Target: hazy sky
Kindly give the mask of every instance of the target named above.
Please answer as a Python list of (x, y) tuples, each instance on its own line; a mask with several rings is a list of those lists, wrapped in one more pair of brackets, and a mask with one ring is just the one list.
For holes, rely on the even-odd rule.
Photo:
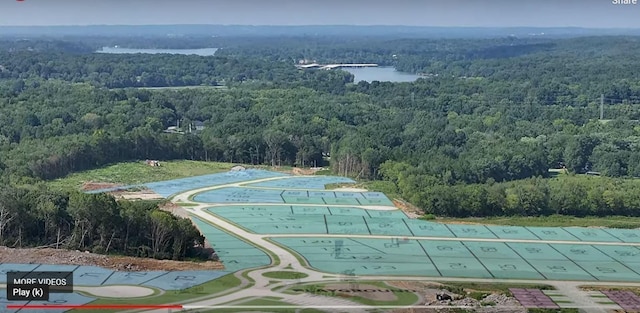
[(102, 24), (214, 24), (259, 25), (312, 25), (335, 24), (372, 25), (461, 26), (568, 26), (610, 28), (640, 28), (640, 5), (614, 5), (611, 0), (400, 0), (199, 0), (25, 0), (21, 2), (13, 0), (0, 0), (0, 25), (79, 25)]

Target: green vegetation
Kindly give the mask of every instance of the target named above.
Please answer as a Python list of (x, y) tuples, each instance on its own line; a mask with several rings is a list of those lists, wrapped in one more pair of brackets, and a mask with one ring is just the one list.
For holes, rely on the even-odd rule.
[[(613, 291), (630, 291), (640, 296), (640, 288), (638, 287), (615, 286), (614, 286), (581, 286), (581, 289), (586, 290), (602, 291), (606, 290)], [(599, 295), (595, 296), (591, 296), (594, 297), (601, 296), (608, 297), (605, 295)]]
[(467, 291), (474, 292), (487, 293), (491, 293), (495, 292), (510, 295), (509, 288), (527, 288), (545, 290), (554, 290), (555, 288), (548, 285), (538, 284), (494, 283), (484, 283), (462, 282), (447, 282), (441, 288), (448, 290), (453, 293), (460, 294), (466, 294)]
[(316, 172), (315, 171), (315, 175), (331, 175), (332, 173), (332, 171), (328, 169), (322, 169), (324, 170), (320, 170)]
[[(127, 298), (119, 299), (101, 299), (91, 302), (92, 305), (111, 304), (144, 305), (171, 304), (176, 303), (184, 304), (190, 299), (229, 292), (233, 288), (240, 287), (241, 281), (232, 274), (230, 274), (208, 282), (203, 284), (182, 290), (165, 292), (157, 295), (144, 298), (139, 298), (131, 299)], [(83, 312), (87, 310), (74, 310), (74, 312)], [(115, 313), (115, 310), (109, 310), (114, 313)]]
[[(633, 52), (640, 50), (640, 41), (633, 37), (446, 39), (371, 37), (356, 40), (349, 36), (315, 37), (180, 39), (190, 45), (218, 43), (222, 50), (212, 57), (160, 54), (119, 55), (89, 53), (99, 47), (120, 41), (133, 45), (137, 40), (114, 38), (33, 39), (27, 42), (5, 38), (0, 49), (0, 188), (0, 207), (9, 211), (11, 217), (2, 221), (1, 243), (11, 246), (50, 245), (69, 236), (81, 247), (96, 250), (146, 250), (151, 242), (141, 241), (125, 247), (122, 227), (104, 226), (88, 233), (91, 242), (78, 243), (88, 226), (126, 222), (122, 216), (107, 220), (92, 216), (54, 219), (54, 212), (66, 210), (67, 195), (53, 197), (47, 188), (66, 190), (76, 188), (84, 181), (112, 181), (125, 184), (193, 175), (227, 169), (227, 165), (165, 161), (176, 160), (239, 163), (264, 168), (328, 166), (333, 174), (355, 177), (393, 197), (406, 200), (432, 216), (467, 217), (516, 216), (640, 216), (640, 201), (636, 196), (640, 179), (640, 154), (640, 90), (640, 62)], [(326, 62), (371, 62), (425, 75), (413, 83), (353, 82), (353, 74), (339, 70), (298, 70), (293, 63), (303, 58)], [(139, 39), (139, 45), (176, 45), (165, 39)], [(109, 211), (112, 205), (103, 200), (93, 202), (96, 212)], [(144, 159), (159, 160), (167, 167), (151, 168), (139, 163)], [(606, 123), (598, 122), (602, 94)], [(569, 175), (549, 174), (549, 169), (566, 171)], [(580, 175), (597, 171), (600, 177)], [(84, 172), (109, 165), (100, 172)], [(636, 225), (633, 220), (617, 227)]]
[(199, 85), (195, 85), (193, 86), (183, 86), (163, 87), (138, 87), (138, 89), (155, 90), (174, 90), (193, 89), (221, 89), (223, 90), (228, 88), (225, 86), (213, 86)]
[(236, 309), (230, 308), (208, 310), (203, 312), (211, 313), (234, 312), (265, 312), (266, 309), (269, 312), (280, 313), (321, 313), (325, 311), (323, 311), (312, 309), (297, 309), (293, 308), (289, 309), (277, 309), (269, 308), (267, 309), (264, 307), (273, 306), (288, 306), (295, 307), (296, 305), (276, 300), (271, 297), (267, 297), (263, 298), (255, 299), (242, 302), (234, 301), (233, 305), (244, 306), (255, 306), (255, 308), (240, 308)]
[(97, 253), (108, 253), (176, 260), (207, 257), (204, 248), (204, 238), (189, 219), (177, 217), (168, 212), (158, 209), (158, 201), (116, 201), (112, 196), (105, 194), (89, 194), (76, 191), (54, 191), (38, 188), (23, 188), (7, 186), (0, 189), (0, 223), (3, 227), (0, 233), (0, 245), (61, 247), (76, 250), (87, 250)]
[(402, 198), (393, 182), (389, 181), (381, 180), (377, 180), (375, 181), (368, 181), (364, 183), (362, 188), (373, 191), (381, 192), (391, 199)]
[[(429, 213), (439, 216), (466, 217), (511, 216), (534, 216), (565, 215), (582, 217), (587, 216), (596, 216), (601, 217), (613, 215), (640, 216), (640, 201), (633, 195), (640, 186), (640, 180), (576, 175), (562, 175), (547, 179), (539, 177), (500, 183), (443, 185), (429, 180), (420, 181), (422, 187), (413, 194), (400, 193), (405, 198), (413, 199), (413, 204), (424, 209), (425, 213)], [(405, 177), (388, 174), (395, 168), (388, 169), (384, 163), (382, 169), (391, 180), (402, 184)]]
[(470, 292), (467, 296), (476, 300), (480, 301), (490, 295), (490, 293), (483, 292), (479, 291), (472, 291), (474, 292)]
[[(471, 223), (495, 225), (528, 226), (553, 227), (566, 227), (579, 226), (586, 227), (591, 226), (615, 228), (624, 228), (629, 229), (640, 228), (640, 217), (609, 216), (603, 217), (577, 217), (558, 215), (550, 215), (552, 216), (532, 217), (499, 217), (477, 218), (441, 218), (437, 219), (438, 222), (447, 223)], [(429, 220), (429, 215), (422, 217), (422, 219)]]
[[(596, 303), (600, 304), (611, 305), (615, 305), (616, 303), (612, 301), (599, 301)], [(559, 303), (558, 301), (555, 302)]]
[(115, 183), (126, 185), (130, 185), (181, 178), (186, 177), (216, 173), (229, 170), (234, 165), (227, 163), (213, 162), (191, 161), (184, 160), (180, 161), (174, 161), (160, 162), (160, 167), (152, 167), (143, 162), (123, 162), (96, 169), (88, 170), (71, 174), (63, 178), (53, 180), (48, 182), (51, 187), (57, 189), (76, 190), (81, 187), (83, 183), (88, 182)]
[(292, 271), (273, 271), (271, 272), (266, 272), (262, 274), (264, 276), (269, 278), (280, 279), (299, 279), (308, 277), (308, 275), (304, 273)]
[[(285, 293), (297, 294), (301, 292), (293, 289), (304, 289), (304, 292), (314, 294), (326, 296), (341, 297), (347, 298), (352, 301), (366, 305), (376, 306), (391, 305), (413, 305), (420, 299), (417, 295), (411, 292), (400, 291), (398, 288), (390, 286), (383, 282), (369, 281), (358, 281), (359, 286), (365, 285), (377, 287), (384, 290), (390, 289), (397, 299), (390, 301), (376, 300), (355, 295), (358, 293), (350, 293), (334, 291), (331, 291), (331, 286), (339, 283), (317, 284), (307, 284), (295, 285), (287, 289)], [(362, 287), (362, 289), (368, 289), (363, 287)]]

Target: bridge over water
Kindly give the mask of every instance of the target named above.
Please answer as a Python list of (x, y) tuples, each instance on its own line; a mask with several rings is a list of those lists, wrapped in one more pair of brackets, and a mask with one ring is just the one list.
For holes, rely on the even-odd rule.
[(323, 65), (315, 63), (311, 64), (301, 65), (296, 66), (302, 69), (314, 68), (319, 69), (327, 69), (325, 70), (340, 68), (352, 68), (373, 67), (378, 67), (378, 64), (369, 63), (357, 64), (331, 64)]

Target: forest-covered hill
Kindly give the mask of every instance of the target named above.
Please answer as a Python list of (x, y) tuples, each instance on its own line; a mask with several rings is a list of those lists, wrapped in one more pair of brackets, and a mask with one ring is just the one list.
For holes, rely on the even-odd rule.
[[(106, 199), (87, 199), (66, 193), (52, 198), (49, 191), (39, 189), (37, 182), (120, 161), (140, 159), (187, 159), (259, 164), (307, 166), (327, 162), (337, 174), (392, 183), (396, 191), (428, 213), (456, 216), (563, 214), (638, 215), (640, 207), (630, 195), (636, 181), (623, 179), (640, 176), (640, 59), (633, 57), (640, 48), (638, 37), (590, 37), (567, 39), (526, 39), (510, 38), (458, 40), (366, 38), (361, 40), (287, 37), (267, 40), (239, 38), (213, 57), (170, 55), (111, 55), (91, 53), (92, 47), (117, 38), (33, 39), (27, 43), (4, 38), (0, 55), (0, 151), (1, 191), (14, 196), (0, 197), (0, 206), (18, 216), (28, 210), (35, 221), (55, 223), (43, 216), (50, 209), (71, 210), (71, 203), (99, 202), (111, 206)], [(353, 85), (353, 75), (342, 71), (300, 71), (292, 63), (300, 58), (337, 62), (378, 62), (409, 71), (434, 74), (412, 83), (362, 82)], [(3, 224), (2, 244), (51, 242), (51, 232), (28, 239), (22, 236), (25, 225), (14, 219)], [(598, 172), (612, 180), (577, 180), (568, 185), (545, 180), (549, 168), (566, 167), (570, 173)], [(122, 234), (122, 229), (104, 229), (92, 234), (90, 242), (75, 241), (75, 245), (95, 244), (105, 249), (112, 233)], [(164, 132), (168, 127), (180, 124), (185, 130), (201, 121), (205, 129), (185, 134)], [(79, 214), (69, 220), (68, 236), (87, 228)], [(172, 87), (190, 85), (224, 85), (228, 88), (168, 89), (142, 89), (137, 87)], [(167, 46), (167, 39), (147, 39), (146, 43)], [(601, 96), (604, 96), (604, 120), (599, 120)], [(180, 226), (159, 216), (148, 215), (169, 225)]]

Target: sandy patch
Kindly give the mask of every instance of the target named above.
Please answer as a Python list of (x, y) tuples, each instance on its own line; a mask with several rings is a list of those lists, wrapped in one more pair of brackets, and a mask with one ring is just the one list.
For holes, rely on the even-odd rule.
[(112, 195), (118, 199), (131, 200), (155, 200), (164, 199), (164, 197), (158, 194), (153, 191), (148, 189), (137, 191), (119, 191), (111, 192)]
[(323, 169), (321, 168), (310, 168), (306, 169), (300, 168), (293, 168), (291, 172), (295, 175), (313, 175), (318, 171)]
[(129, 193), (125, 193), (117, 195), (116, 194), (116, 198), (127, 200), (158, 200), (163, 199), (165, 198), (157, 194), (153, 194), (136, 192), (127, 192)]
[(110, 286), (90, 287), (86, 287), (74, 286), (74, 290), (82, 291), (87, 293), (98, 297), (109, 298), (134, 298), (150, 296), (154, 293), (154, 290), (145, 287), (135, 286)]
[(375, 292), (344, 292), (336, 291), (337, 296), (338, 295), (350, 297), (355, 296), (372, 300), (381, 301), (397, 301), (397, 296), (392, 292), (382, 292), (376, 291), (379, 290), (385, 290), (390, 288), (384, 288), (376, 286), (363, 284), (333, 284), (325, 286), (324, 289), (329, 289), (364, 290), (376, 290)]

